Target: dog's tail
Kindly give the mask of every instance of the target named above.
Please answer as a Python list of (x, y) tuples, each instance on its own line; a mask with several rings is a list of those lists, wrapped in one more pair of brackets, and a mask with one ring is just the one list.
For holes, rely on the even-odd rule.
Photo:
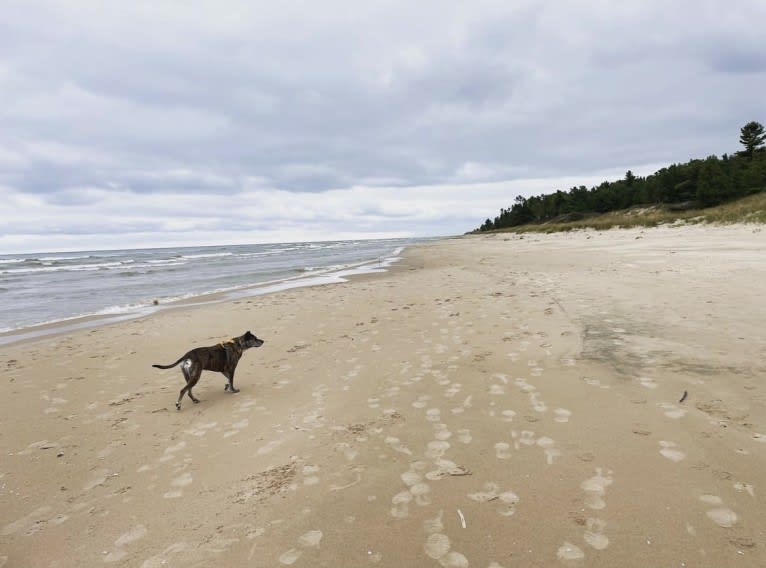
[(162, 369), (169, 369), (176, 366), (177, 365), (183, 361), (186, 357), (186, 355), (184, 355), (175, 362), (171, 364), (167, 365), (154, 364), (151, 366), (157, 368)]

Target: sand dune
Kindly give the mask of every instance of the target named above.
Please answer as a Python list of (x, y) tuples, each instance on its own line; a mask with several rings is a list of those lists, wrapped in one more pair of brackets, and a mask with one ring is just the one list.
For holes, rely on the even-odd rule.
[[(579, 566), (766, 566), (766, 301), (766, 236), (756, 227), (724, 228), (698, 227), (520, 236), (502, 234), (446, 240), (409, 249), (393, 270), (346, 283), (163, 312), (144, 319), (1, 348), (0, 566), (442, 566), (446, 567)], [(151, 363), (169, 363), (193, 346), (209, 345), (250, 329), (267, 343), (245, 353), (237, 372), (238, 394), (225, 393), (223, 376), (205, 373), (194, 393), (203, 402), (173, 408), (182, 383), (180, 370), (152, 370)]]

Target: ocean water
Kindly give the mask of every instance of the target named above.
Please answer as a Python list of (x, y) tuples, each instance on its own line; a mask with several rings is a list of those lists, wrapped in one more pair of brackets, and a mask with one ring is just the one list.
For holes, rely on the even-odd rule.
[(182, 301), (203, 300), (208, 294), (216, 294), (217, 299), (261, 294), (288, 288), (343, 281), (347, 275), (383, 270), (396, 260), (405, 247), (425, 239), (367, 240), (122, 250), (6, 255), (0, 255), (0, 344), (43, 333), (41, 324), (54, 324), (57, 331), (91, 325), (95, 322), (114, 321), (144, 315)]

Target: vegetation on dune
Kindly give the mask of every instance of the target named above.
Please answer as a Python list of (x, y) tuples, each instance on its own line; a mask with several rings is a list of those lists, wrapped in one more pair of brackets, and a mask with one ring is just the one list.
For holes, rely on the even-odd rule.
[(495, 220), (487, 219), (475, 232), (510, 229), (522, 231), (551, 231), (590, 227), (602, 229), (617, 226), (649, 226), (679, 220), (698, 222), (766, 222), (766, 195), (762, 194), (766, 189), (766, 132), (759, 122), (750, 122), (740, 129), (740, 142), (745, 149), (733, 155), (712, 156), (666, 167), (646, 177), (637, 177), (629, 170), (622, 180), (603, 183), (590, 189), (582, 186), (528, 198), (518, 196), (511, 207), (502, 210)]

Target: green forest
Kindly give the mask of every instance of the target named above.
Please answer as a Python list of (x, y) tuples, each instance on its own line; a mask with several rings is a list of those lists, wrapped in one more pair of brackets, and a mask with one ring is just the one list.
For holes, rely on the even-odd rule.
[(527, 198), (518, 195), (511, 207), (501, 210), (497, 217), (485, 221), (476, 231), (488, 231), (530, 224), (575, 221), (586, 217), (638, 206), (663, 205), (670, 210), (681, 210), (711, 207), (766, 190), (766, 132), (760, 123), (752, 121), (740, 129), (740, 142), (744, 149), (732, 155), (712, 156), (702, 159), (694, 159), (682, 164), (673, 164), (645, 177), (635, 176), (629, 169), (622, 180), (604, 182), (589, 189), (585, 186), (573, 187), (568, 191), (560, 191)]

